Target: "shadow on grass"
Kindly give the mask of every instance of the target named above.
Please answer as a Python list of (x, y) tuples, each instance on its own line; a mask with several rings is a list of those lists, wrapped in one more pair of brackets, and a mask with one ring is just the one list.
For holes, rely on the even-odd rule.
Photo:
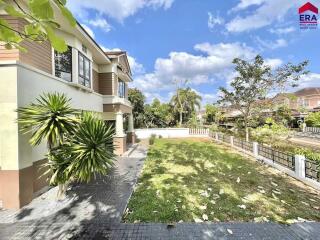
[[(289, 219), (301, 218), (318, 221), (320, 220), (320, 213), (312, 207), (320, 205), (319, 196), (296, 186), (289, 177), (269, 172), (266, 167), (256, 162), (246, 159), (238, 154), (230, 152), (226, 147), (214, 145), (208, 142), (201, 142), (189, 140), (158, 140), (154, 146), (150, 149), (143, 173), (139, 180), (139, 185), (129, 203), (129, 212), (123, 219), (127, 222), (166, 222), (193, 221), (197, 218), (212, 221), (252, 221), (256, 218), (265, 217), (269, 220), (283, 222)], [(224, 193), (220, 194), (221, 188)]]

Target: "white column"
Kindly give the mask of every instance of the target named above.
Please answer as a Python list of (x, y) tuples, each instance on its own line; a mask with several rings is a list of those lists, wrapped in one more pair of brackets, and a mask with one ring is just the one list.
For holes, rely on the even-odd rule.
[(72, 48), (72, 82), (77, 83), (78, 83), (78, 50), (76, 48)]
[(234, 136), (230, 136), (230, 142), (231, 146), (234, 146)]
[(296, 175), (300, 178), (305, 178), (305, 156), (299, 155), (295, 155), (295, 171)]
[(128, 132), (134, 132), (134, 125), (133, 114), (131, 114), (133, 113), (129, 114), (128, 119)]
[(253, 153), (255, 158), (258, 158), (259, 154), (258, 149), (258, 142), (253, 142)]
[(123, 113), (120, 111), (116, 113), (116, 136), (119, 137), (124, 137), (125, 133), (124, 135), (123, 122)]

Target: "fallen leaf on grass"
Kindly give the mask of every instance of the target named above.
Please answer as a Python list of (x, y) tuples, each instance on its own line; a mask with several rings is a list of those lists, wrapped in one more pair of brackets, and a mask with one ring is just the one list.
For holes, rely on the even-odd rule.
[(208, 216), (205, 214), (203, 214), (202, 217), (204, 221), (208, 221)]
[(271, 184), (276, 187), (278, 186), (278, 184), (272, 181)]
[(246, 209), (246, 205), (237, 205), (238, 207), (242, 209)]
[(227, 229), (227, 231), (229, 234), (233, 234), (233, 231), (231, 229)]
[(204, 221), (200, 220), (202, 219), (196, 218), (193, 220), (197, 223), (202, 223)]
[(202, 206), (198, 207), (202, 210), (206, 210), (207, 208), (207, 206), (203, 205), (205, 206)]
[(238, 177), (236, 182), (239, 183), (240, 183), (240, 178)]
[(219, 191), (219, 195), (225, 194), (224, 193), (224, 189), (220, 189)]

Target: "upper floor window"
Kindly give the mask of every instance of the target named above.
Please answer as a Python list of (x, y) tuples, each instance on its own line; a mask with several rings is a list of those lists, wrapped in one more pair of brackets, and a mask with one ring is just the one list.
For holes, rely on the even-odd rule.
[(124, 82), (121, 80), (119, 80), (118, 83), (118, 95), (120, 98), (124, 98), (125, 96), (125, 82)]
[(55, 52), (54, 56), (55, 66), (55, 76), (63, 79), (70, 82), (72, 81), (72, 48), (68, 46), (68, 50), (66, 52), (60, 53), (56, 51)]
[(79, 83), (84, 86), (89, 87), (91, 86), (91, 64), (89, 59), (79, 52)]

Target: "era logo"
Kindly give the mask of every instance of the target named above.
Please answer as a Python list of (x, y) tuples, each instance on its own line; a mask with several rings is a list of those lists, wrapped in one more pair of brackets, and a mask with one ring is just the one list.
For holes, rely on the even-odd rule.
[(300, 28), (303, 29), (315, 29), (317, 28), (318, 18), (317, 20), (318, 14), (318, 8), (309, 2), (308, 2), (299, 8), (300, 24)]

